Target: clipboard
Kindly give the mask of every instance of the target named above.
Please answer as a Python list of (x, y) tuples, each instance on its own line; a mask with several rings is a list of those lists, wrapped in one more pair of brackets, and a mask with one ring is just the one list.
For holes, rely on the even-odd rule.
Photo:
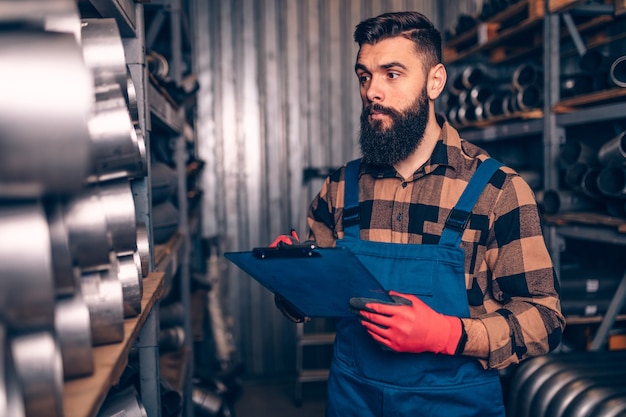
[(228, 252), (223, 255), (270, 291), (283, 297), (305, 317), (321, 317), (330, 318), (355, 317), (349, 310), (349, 300), (353, 297), (364, 297), (392, 301), (387, 292), (371, 273), (357, 258), (352, 252), (345, 248), (318, 248), (313, 244), (305, 245), (284, 245), (277, 248), (256, 248), (251, 251), (241, 252)]

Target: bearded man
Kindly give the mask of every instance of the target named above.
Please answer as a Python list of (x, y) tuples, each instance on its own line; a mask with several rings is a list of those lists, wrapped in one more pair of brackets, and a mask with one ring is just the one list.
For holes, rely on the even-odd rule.
[[(355, 67), (363, 106), (360, 137), (361, 158), (346, 164), (327, 178), (308, 211), (309, 238), (320, 247), (342, 246), (352, 251), (386, 289), (394, 302), (357, 298), (349, 300), (354, 317), (337, 319), (334, 352), (328, 383), (327, 416), (455, 416), (505, 417), (498, 370), (552, 350), (560, 343), (565, 321), (560, 310), (558, 281), (543, 236), (534, 195), (522, 178), (513, 170), (497, 162), (482, 149), (460, 138), (458, 132), (436, 113), (434, 103), (446, 85), (447, 73), (441, 61), (441, 34), (425, 16), (416, 12), (387, 13), (358, 23), (353, 37), (359, 46)], [(278, 299), (277, 304), (292, 321), (303, 321)]]

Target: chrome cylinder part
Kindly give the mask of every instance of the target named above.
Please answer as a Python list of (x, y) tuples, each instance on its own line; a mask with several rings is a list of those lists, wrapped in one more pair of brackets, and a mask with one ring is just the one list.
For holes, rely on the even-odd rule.
[(137, 228), (137, 252), (139, 256), (141, 268), (141, 273), (143, 277), (147, 277), (149, 273), (150, 265), (150, 247), (148, 234), (146, 225), (142, 222), (137, 222), (136, 226)]
[(484, 118), (488, 119), (500, 116), (504, 113), (503, 105), (503, 101), (502, 94), (496, 94), (489, 97), (485, 102), (483, 106), (484, 110)]
[(51, 255), (55, 288), (57, 296), (70, 296), (80, 291), (80, 274), (74, 267), (69, 241), (69, 233), (64, 220), (62, 204), (58, 201), (54, 201), (46, 203), (46, 211), (50, 234), (51, 244)]
[(25, 413), (23, 399), (23, 394), (16, 375), (13, 359), (10, 347), (10, 339), (4, 326), (0, 321), (0, 416), (5, 417), (25, 417)]
[(82, 270), (109, 268), (112, 256), (108, 234), (107, 218), (95, 187), (89, 187), (64, 203), (64, 218), (68, 231), (71, 254), (75, 264)]
[(12, 336), (11, 347), (17, 378), (22, 388), (25, 412), (28, 417), (63, 417), (63, 368), (59, 345), (52, 331), (37, 331), (24, 334)]
[(106, 400), (98, 412), (97, 417), (148, 417), (145, 409), (134, 386), (132, 385), (128, 387), (106, 399)]
[(124, 317), (133, 317), (137, 315), (141, 312), (141, 304), (143, 293), (143, 281), (136, 264), (134, 255), (132, 253), (122, 255), (118, 254), (117, 259), (117, 276), (122, 285)]
[(38, 204), (16, 203), (7, 201), (0, 205), (0, 316), (9, 328), (24, 330), (39, 327), (52, 328), (54, 312), (54, 281), (51, 256), (49, 228), (43, 208)]
[(122, 90), (126, 99), (128, 106), (130, 116), (133, 123), (138, 128), (139, 120), (139, 113), (137, 97), (136, 89), (130, 72), (127, 67), (126, 88)]
[(486, 102), (494, 93), (493, 88), (488, 85), (489, 84), (484, 83), (475, 86), (471, 89), (469, 95), (470, 95), (470, 99), (473, 105), (477, 106)]
[(127, 106), (119, 85), (115, 84), (104, 84), (96, 87), (96, 98), (94, 115), (89, 119), (88, 125), (93, 149), (93, 170), (87, 181), (92, 183), (114, 179), (144, 176), (146, 168), (139, 147), (137, 133), (131, 121)]
[(130, 182), (127, 180), (124, 179), (97, 184), (97, 191), (102, 210), (105, 216), (110, 242), (110, 247), (114, 252), (123, 253), (134, 252), (137, 248), (136, 211), (135, 204)]
[(626, 55), (618, 57), (618, 58), (612, 62), (609, 72), (610, 81), (617, 86), (622, 88), (626, 87)]
[(476, 86), (482, 83), (489, 82), (491, 78), (481, 66), (476, 65), (472, 65), (465, 68), (462, 72), (462, 84), (465, 89), (471, 89)]
[(609, 165), (603, 168), (600, 172), (597, 179), (597, 184), (599, 189), (602, 194), (619, 199), (626, 198), (626, 166)]
[(81, 279), (81, 287), (84, 299), (89, 309), (90, 315), (92, 338), (92, 343), (94, 346), (112, 343), (116, 343), (122, 341), (124, 336), (124, 317), (123, 292), (121, 283), (115, 274), (115, 270), (111, 269), (91, 271), (82, 274)]
[(458, 110), (457, 117), (462, 125), (467, 125), (472, 123), (476, 121), (475, 106), (469, 105), (461, 105)]
[(618, 164), (618, 165), (626, 163), (626, 130), (620, 134), (602, 145), (598, 151), (598, 159), (601, 164), (605, 165)]
[(93, 84), (91, 76), (84, 64), (79, 46), (72, 35), (65, 33), (13, 31), (6, 30), (0, 33), (0, 155), (0, 196), (19, 197), (39, 197), (45, 194), (67, 194), (75, 192), (82, 187), (90, 169), (90, 143), (87, 123), (93, 107)]
[(93, 348), (91, 332), (91, 324), (89, 310), (83, 298), (82, 294), (79, 292), (70, 296), (62, 297), (57, 298), (55, 313), (55, 330), (59, 343), (63, 366), (63, 373), (66, 380), (73, 378), (87, 376), (92, 374), (94, 370)]
[(87, 66), (92, 72), (94, 78), (95, 86), (97, 86), (115, 83), (122, 89), (127, 89), (127, 71), (125, 55), (122, 39), (116, 22), (114, 18), (82, 19), (82, 46), (84, 59)]

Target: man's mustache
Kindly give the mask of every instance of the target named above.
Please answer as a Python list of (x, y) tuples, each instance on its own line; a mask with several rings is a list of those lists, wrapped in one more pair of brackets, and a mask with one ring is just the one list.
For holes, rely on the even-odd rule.
[(369, 116), (373, 111), (379, 113), (393, 116), (398, 114), (394, 109), (386, 107), (380, 104), (375, 103), (364, 108), (363, 113), (365, 117)]

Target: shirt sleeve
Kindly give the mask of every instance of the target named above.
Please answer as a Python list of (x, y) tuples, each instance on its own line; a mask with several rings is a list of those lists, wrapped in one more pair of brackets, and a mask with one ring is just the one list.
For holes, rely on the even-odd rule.
[(511, 181), (503, 187), (501, 195), (495, 206), (493, 224), (489, 237), (484, 261), (478, 272), (492, 282), (491, 296), (485, 300), (486, 313), (474, 318), (481, 320), (487, 330), (489, 342), (489, 357), (482, 365), (487, 368), (501, 369), (527, 358), (547, 353), (555, 348), (560, 342), (565, 323), (560, 307), (559, 285), (551, 259), (544, 240), (537, 206), (531, 189), (518, 175), (511, 176)]

